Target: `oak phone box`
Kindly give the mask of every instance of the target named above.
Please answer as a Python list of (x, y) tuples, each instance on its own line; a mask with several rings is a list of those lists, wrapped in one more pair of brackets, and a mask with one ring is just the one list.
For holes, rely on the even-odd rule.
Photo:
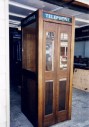
[(56, 123), (70, 119), (71, 119), (71, 114), (72, 92), (72, 86), (73, 64), (74, 42), (74, 17), (70, 17), (40, 10), (38, 10), (26, 18), (22, 20), (22, 62), (23, 74), (21, 102), (21, 107), (23, 112), (32, 123), (35, 127), (47, 127)]

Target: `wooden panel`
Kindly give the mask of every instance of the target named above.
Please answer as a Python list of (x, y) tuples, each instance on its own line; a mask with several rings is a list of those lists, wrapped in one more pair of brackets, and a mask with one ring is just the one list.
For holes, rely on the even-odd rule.
[[(50, 121), (51, 120), (53, 120), (53, 116), (55, 120), (54, 114), (55, 116), (55, 112), (56, 110), (56, 115), (58, 116), (56, 120), (57, 122), (60, 121), (67, 120), (68, 118), (69, 101), (70, 88), (69, 90), (70, 85), (69, 80), (70, 82), (70, 59), (71, 55), (69, 54), (71, 54), (70, 50), (71, 44), (71, 26), (64, 25), (60, 25), (51, 23), (47, 23), (45, 27), (46, 30), (44, 31), (52, 31), (53, 33), (53, 27), (55, 27), (54, 34), (55, 32), (54, 37), (54, 42), (57, 42), (55, 43), (54, 44), (54, 62), (55, 60), (54, 65), (54, 70), (50, 71), (45, 71), (45, 64), (46, 66), (45, 58), (46, 60), (45, 56), (45, 48), (44, 49), (43, 51), (44, 53), (43, 55), (44, 57), (43, 61), (44, 65), (44, 70), (45, 74), (44, 81), (47, 80), (53, 80), (54, 82), (54, 99), (53, 97), (54, 110), (53, 115), (47, 116), (45, 116), (45, 120), (44, 118), (45, 124), (46, 122), (47, 117), (49, 119), (49, 123), (50, 124), (46, 123), (48, 124), (46, 125), (51, 125), (52, 121)], [(65, 41), (66, 40), (63, 40), (63, 44), (66, 48), (67, 45), (67, 49), (64, 50), (67, 51), (65, 55), (66, 55), (67, 59), (67, 70), (66, 68), (62, 69), (60, 67), (60, 56), (61, 52), (60, 54), (61, 41), (62, 41), (60, 37), (61, 33), (64, 37), (64, 35), (67, 35), (68, 46)], [(63, 84), (62, 86), (62, 87), (61, 86), (59, 90), (59, 80), (65, 78), (67, 79), (65, 87)], [(61, 111), (60, 109), (59, 111), (59, 104), (60, 106), (59, 101), (60, 103), (63, 102), (65, 105), (65, 109)], [(62, 99), (61, 88), (64, 88), (65, 90), (65, 92), (63, 96), (64, 97), (62, 101)], [(62, 114), (63, 112), (63, 115), (60, 114), (60, 110)], [(45, 43), (44, 42), (44, 46), (45, 47), (46, 47)], [(56, 35), (56, 39), (55, 41), (55, 37)], [(57, 30), (56, 28), (57, 25)], [(50, 25), (50, 29), (49, 27)], [(46, 38), (45, 36), (44, 38)], [(56, 90), (56, 94), (55, 92)], [(56, 101), (56, 103), (54, 102)], [(56, 32), (57, 31), (59, 32)], [(66, 36), (65, 37), (66, 39)], [(54, 100), (55, 98), (55, 101)], [(65, 112), (67, 113), (64, 113)]]
[(36, 71), (36, 36), (32, 34), (31, 34), (27, 36), (27, 41), (28, 39), (27, 44), (27, 69), (32, 71)]
[[(56, 88), (56, 68), (57, 70), (56, 65), (56, 61), (57, 57), (56, 54), (57, 42), (56, 44), (57, 40), (57, 24), (48, 22), (44, 22), (44, 36), (43, 51), (43, 73), (44, 71), (43, 76), (44, 74), (43, 81), (44, 86), (43, 84), (44, 87), (42, 88), (45, 89), (45, 82), (48, 80), (52, 80), (53, 82), (53, 101), (52, 99), (53, 103), (53, 110), (51, 114), (47, 115), (45, 115), (45, 99), (48, 99), (46, 98), (45, 98), (45, 94), (43, 90), (43, 97), (44, 103), (43, 101), (44, 109), (43, 107), (44, 111), (44, 117), (43, 115), (44, 126), (46, 126), (44, 127), (49, 126), (55, 123), (55, 107), (56, 109), (55, 104), (56, 106), (55, 102), (55, 98), (56, 98), (55, 94), (56, 90), (55, 92)], [(53, 55), (52, 64), (53, 64), (51, 70), (49, 70), (47, 71), (45, 67), (46, 67), (46, 54), (49, 53), (49, 57), (51, 57), (51, 50), (53, 54), (52, 57)], [(46, 42), (47, 41), (48, 41), (48, 42), (47, 43), (49, 43), (51, 41), (53, 43), (54, 48), (52, 50), (52, 46), (50, 49), (48, 53), (46, 49), (49, 47), (47, 47)], [(50, 41), (47, 40), (47, 37), (49, 31), (49, 36), (53, 37), (52, 40), (48, 40)], [(52, 35), (54, 36), (51, 36), (51, 34), (52, 32), (53, 33)], [(48, 60), (50, 60), (49, 58)]]
[(24, 52), (22, 52), (22, 66), (25, 70), (27, 66), (27, 59), (26, 61), (27, 57), (27, 51), (26, 53), (27, 42), (27, 35), (28, 34), (24, 33), (24, 28), (23, 31), (23, 37), (22, 46), (24, 50)]
[(42, 127), (43, 125), (43, 90), (44, 92), (43, 85), (43, 61), (42, 60), (43, 52), (42, 47), (43, 49), (43, 25), (42, 12), (43, 11), (39, 10), (38, 15), (39, 19), (38, 17), (38, 127)]
[(84, 91), (89, 92), (89, 70), (77, 69), (74, 70), (73, 83), (73, 87), (77, 88)]
[[(58, 29), (58, 50), (57, 54), (58, 52), (57, 66), (58, 70), (57, 68), (57, 88), (56, 92), (57, 90), (56, 94), (57, 98), (56, 99), (57, 106), (56, 108), (57, 122), (60, 122), (62, 120), (67, 120), (68, 118), (69, 101), (69, 96), (70, 88), (69, 90), (70, 84), (70, 63), (71, 65), (70, 61), (71, 51), (70, 53), (71, 49), (70, 51), (71, 43), (71, 26), (64, 25), (60, 25), (60, 27)], [(60, 59), (61, 61), (60, 57), (61, 55), (65, 55), (63, 57), (64, 60), (65, 56), (67, 60), (66, 65), (60, 66), (61, 64)], [(65, 87), (62, 83), (63, 86), (59, 87), (59, 81), (62, 79), (66, 79), (66, 83)], [(63, 102), (65, 105), (65, 109), (61, 111), (60, 109), (59, 111), (59, 104), (60, 106), (59, 102)], [(63, 95), (64, 99), (62, 101), (61, 87), (63, 91), (63, 89), (65, 89), (65, 93)], [(61, 54), (61, 47), (64, 47), (67, 52), (63, 53), (63, 51)], [(61, 35), (64, 36), (64, 40), (62, 40)], [(64, 115), (62, 116), (60, 113), (63, 113), (66, 115)], [(63, 112), (66, 112), (66, 114), (65, 113)]]
[(37, 80), (38, 74), (38, 42), (37, 37), (38, 33), (37, 22), (35, 22), (31, 24), (26, 27), (22, 28), (23, 33), (22, 46), (23, 49), (21, 50), (23, 51), (22, 54), (22, 60), (23, 76), (22, 93), (22, 101), (21, 99), (22, 106), (22, 110), (23, 112), (35, 127), (39, 126), (38, 125), (38, 78)]
[[(71, 46), (71, 38), (73, 38), (72, 41), (73, 42), (74, 36), (71, 37), (71, 32), (74, 32), (71, 28), (72, 23), (67, 23), (49, 20), (43, 19), (42, 14), (42, 10), (38, 11), (37, 24), (35, 24), (35, 28), (33, 24), (33, 23), (23, 28), (23, 69), (25, 70), (23, 75), (23, 79), (22, 94), (23, 94), (22, 99), (24, 100), (22, 103), (23, 107), (22, 108), (23, 111), (32, 122), (32, 123), (36, 123), (33, 125), (36, 127), (47, 127), (58, 122), (66, 120), (71, 117), (71, 108), (72, 88), (71, 89), (72, 85), (72, 72), (69, 71), (72, 71), (73, 63), (73, 54), (71, 54), (73, 49), (73, 44)], [(67, 54), (66, 52), (67, 64), (67, 69), (60, 69), (60, 46), (61, 40), (60, 36), (63, 32), (68, 34), (68, 50), (66, 47)], [(65, 109), (61, 111), (58, 111), (59, 107), (57, 106), (59, 106), (62, 101), (65, 105)], [(64, 78), (67, 78), (66, 85), (63, 82), (59, 88), (59, 80)], [(52, 37), (51, 41), (50, 39), (46, 37), (52, 34), (53, 39)], [(61, 49), (62, 53), (61, 53), (63, 56), (63, 50), (65, 49)], [(49, 51), (47, 51), (48, 46), (49, 47)], [(66, 60), (62, 62), (66, 63)], [(48, 65), (50, 66), (46, 66), (46, 62)], [(48, 44), (50, 41), (51, 45)], [(62, 94), (63, 92), (64, 90), (64, 94)], [(48, 41), (47, 43), (45, 42)], [(48, 57), (49, 54), (49, 59)], [(70, 84), (68, 83), (71, 82)], [(62, 100), (63, 97), (63, 102)]]
[(45, 80), (54, 80), (55, 78), (55, 73), (53, 72), (49, 73), (51, 72), (45, 72)]
[(53, 81), (46, 81), (45, 84), (45, 115), (48, 115), (53, 113)]
[(59, 111), (65, 110), (66, 98), (66, 80), (62, 80), (62, 82), (60, 79), (59, 84)]
[(59, 79), (68, 77), (68, 71), (66, 70), (61, 70), (58, 72), (59, 78)]
[(25, 71), (24, 73), (23, 71), (23, 80), (22, 91), (21, 95), (22, 94), (21, 104), (22, 106), (22, 110), (23, 112), (32, 123), (34, 126), (37, 126), (38, 120), (38, 115), (37, 117), (38, 109), (37, 111), (38, 105), (38, 94), (37, 89), (38, 91), (37, 86), (38, 88), (36, 79), (33, 78), (36, 77), (35, 75), (29, 72)]
[(72, 30), (70, 34), (71, 34), (71, 45), (70, 50), (71, 54), (70, 59), (70, 82), (69, 93), (69, 97), (68, 110), (68, 119), (71, 119), (72, 105), (72, 90), (73, 76), (73, 71), (74, 57), (74, 44), (75, 30), (75, 21), (73, 16), (72, 20), (73, 18), (72, 25)]
[(36, 30), (35, 26), (36, 28), (36, 23), (33, 23), (32, 28), (31, 26), (23, 29), (24, 33), (23, 31), (23, 41), (22, 45), (23, 49), (22, 57), (23, 61), (23, 65), (22, 63), (24, 69), (30, 70), (35, 72), (36, 71), (37, 61), (37, 39)]
[[(68, 119), (68, 116), (67, 111), (62, 111), (64, 112), (59, 112), (59, 114), (57, 114), (56, 118), (57, 117), (56, 123), (57, 122), (62, 122)], [(60, 114), (60, 118), (59, 116)]]
[(86, 7), (84, 8), (89, 9), (89, 5), (81, 2), (75, 1), (72, 3), (75, 5), (77, 5), (81, 7)]
[(82, 7), (89, 8), (89, 5), (85, 3), (82, 2), (82, 0), (81, 1), (77, 1), (67, 0), (62, 0), (65, 2), (71, 2), (71, 5), (74, 5), (72, 4)]

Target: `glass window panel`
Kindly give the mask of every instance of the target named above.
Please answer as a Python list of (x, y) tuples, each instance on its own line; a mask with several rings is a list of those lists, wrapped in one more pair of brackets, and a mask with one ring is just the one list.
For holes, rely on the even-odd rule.
[(61, 41), (68, 41), (68, 34), (66, 33), (61, 33)]
[(54, 33), (52, 32), (46, 32), (46, 71), (53, 71), (54, 69), (54, 60), (53, 62), (54, 56)]
[(61, 37), (60, 50), (60, 68), (63, 69), (67, 69), (67, 59), (68, 45), (68, 34), (66, 33), (61, 33)]
[(61, 47), (61, 56), (64, 56), (65, 54), (65, 47)]
[(66, 96), (66, 78), (64, 79), (60, 79), (59, 84), (59, 101), (58, 99), (59, 103), (59, 111), (64, 110), (65, 110)]
[(49, 81), (45, 82), (45, 115), (52, 114), (53, 112), (53, 81)]

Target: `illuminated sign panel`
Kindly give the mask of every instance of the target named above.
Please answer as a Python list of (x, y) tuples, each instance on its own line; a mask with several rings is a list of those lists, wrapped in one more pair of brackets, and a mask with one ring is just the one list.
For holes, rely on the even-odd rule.
[(43, 17), (45, 18), (54, 20), (59, 21), (65, 22), (72, 23), (72, 18), (66, 17), (65, 16), (61, 16), (57, 15), (44, 12), (43, 13)]

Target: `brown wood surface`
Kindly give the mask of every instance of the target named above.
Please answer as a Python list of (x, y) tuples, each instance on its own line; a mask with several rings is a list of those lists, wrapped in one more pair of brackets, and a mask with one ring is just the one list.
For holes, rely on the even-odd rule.
[(43, 96), (42, 98), (43, 90), (43, 60), (42, 62), (43, 54), (43, 49), (42, 51), (43, 45), (43, 23), (42, 16), (42, 12), (41, 9), (38, 13), (38, 127), (43, 127), (43, 107), (42, 109), (43, 105)]
[(81, 1), (82, 2), (78, 1), (66, 0), (62, 0), (65, 2), (71, 2), (71, 5), (73, 5), (73, 4), (78, 6), (83, 7), (89, 8), (89, 5), (85, 3), (84, 3)]
[(81, 3), (83, 2), (74, 1), (72, 4), (82, 7), (86, 7), (84, 8), (89, 9), (89, 4)]
[(38, 125), (38, 81), (37, 77), (38, 75), (37, 71), (38, 59), (38, 48), (37, 31), (37, 22), (36, 22), (32, 23), (32, 24), (22, 28), (22, 33), (23, 31), (22, 36), (23, 36), (22, 39), (22, 51), (23, 49), (22, 56), (22, 60), (23, 78), (22, 76), (23, 81), (22, 85), (21, 96), (22, 96), (21, 99), (22, 110), (23, 112), (32, 123), (33, 125), (37, 127)]
[[(38, 14), (36, 29), (32, 29), (32, 25), (31, 24), (27, 27), (23, 28), (23, 70), (24, 68), (26, 72), (29, 71), (30, 75), (30, 77), (25, 74), (24, 83), (25, 89), (23, 90), (24, 92), (28, 91), (29, 94), (26, 96), (23, 95), (24, 99), (23, 105), (26, 100), (25, 101), (25, 97), (29, 96), (27, 97), (31, 100), (27, 100), (30, 102), (26, 102), (27, 106), (31, 106), (28, 113), (30, 116), (30, 112), (32, 114), (38, 113), (36, 115), (36, 120), (33, 116), (32, 118), (36, 121), (33, 121), (37, 123), (33, 125), (36, 127), (47, 127), (54, 124), (71, 118), (71, 114), (72, 94), (72, 87), (73, 67), (73, 63), (74, 43), (74, 20), (72, 17), (73, 25), (72, 27), (72, 23), (68, 23), (45, 19), (42, 16), (43, 11), (39, 9)], [(46, 32), (54, 32), (54, 55), (53, 62), (54, 60), (53, 66), (54, 64), (54, 69), (51, 71), (46, 71)], [(67, 63), (68, 65), (66, 70), (61, 70), (60, 67), (60, 35), (62, 32), (65, 33), (67, 33), (69, 37), (68, 40), (68, 61)], [(59, 83), (60, 79), (64, 79), (62, 78), (66, 78), (66, 93), (65, 106), (65, 110), (60, 111), (58, 110), (59, 106), (59, 99), (61, 100), (59, 96), (60, 95), (62, 98), (62, 95), (59, 94), (61, 88), (60, 86), (59, 88)], [(45, 109), (49, 103), (52, 104), (53, 102), (52, 108), (53, 112), (48, 114), (45, 113), (45, 110), (49, 112), (51, 112), (47, 109), (48, 110)], [(34, 113), (33, 109), (31, 110), (34, 101), (37, 107), (35, 113)], [(35, 92), (34, 96), (33, 97), (33, 102), (31, 102), (32, 100), (32, 98), (30, 98), (33, 92)], [(53, 82), (51, 83), (46, 83), (48, 82)], [(53, 93), (48, 93), (51, 91)], [(48, 13), (52, 13), (53, 14), (52, 12), (48, 12)], [(27, 94), (25, 93), (24, 93), (25, 95)], [(64, 95), (63, 98), (65, 98)], [(34, 77), (35, 74), (35, 79)], [(32, 92), (31, 90), (32, 88)]]
[(75, 68), (74, 70), (73, 81), (73, 87), (84, 91), (89, 92), (89, 70), (87, 70)]
[(48, 19), (44, 19), (45, 22), (49, 22), (61, 24), (68, 25), (70, 25), (71, 27), (72, 23), (63, 22), (54, 20)]
[[(44, 40), (43, 47), (43, 65), (44, 79), (43, 81), (44, 83), (43, 82), (44, 87), (43, 88), (45, 92), (45, 83), (45, 82), (50, 80), (54, 81), (53, 82), (53, 113), (49, 114), (50, 115), (45, 115), (45, 103), (46, 97), (45, 99), (45, 94), (43, 91), (43, 96), (44, 104), (43, 102), (44, 108), (43, 106), (44, 110), (44, 119), (43, 117), (44, 121), (44, 126), (49, 126), (55, 123), (55, 94), (56, 90), (55, 92), (56, 88), (55, 90), (56, 76), (55, 77), (56, 73), (56, 49), (57, 35), (57, 25), (53, 23), (45, 22), (44, 23), (44, 38), (43, 42)], [(54, 66), (54, 70), (52, 71), (46, 71), (45, 67), (46, 65), (46, 32), (54, 32), (54, 48), (55, 46), (54, 51), (54, 60), (53, 58)]]
[(22, 52), (23, 56), (22, 54), (23, 63), (22, 61), (23, 65), (23, 68), (29, 70), (36, 72), (37, 58), (36, 56), (37, 52), (37, 47), (36, 49), (37, 46), (36, 35), (37, 37), (36, 33), (36, 29), (35, 24), (37, 23), (33, 23), (33, 26), (32, 27), (28, 27), (23, 29), (23, 41), (22, 45), (23, 49), (23, 54)]
[[(54, 124), (55, 122), (55, 118), (57, 122), (68, 119), (69, 97), (69, 92), (70, 88), (69, 90), (70, 84), (69, 82), (70, 78), (70, 54), (71, 38), (71, 26), (65, 25), (59, 25), (55, 23), (44, 22), (44, 37), (43, 54), (43, 61), (44, 69), (43, 67), (44, 73), (44, 88), (43, 88), (45, 91), (45, 83), (48, 79), (49, 82), (49, 80), (53, 80), (53, 85), (54, 83), (53, 87), (54, 91), (53, 102), (53, 113), (46, 116), (45, 115), (45, 103), (44, 104), (43, 102), (44, 108), (44, 126), (48, 126), (52, 124), (54, 120)], [(48, 32), (53, 32), (55, 33), (54, 48), (54, 71), (46, 71), (45, 69), (46, 63), (45, 59), (46, 61), (46, 49), (45, 51), (46, 47), (45, 43), (46, 41), (46, 32), (50, 31)], [(67, 64), (68, 66), (66, 70), (60, 70), (59, 65), (60, 65), (59, 61), (60, 55), (60, 33), (63, 33), (61, 32), (69, 34), (68, 35), (68, 60)], [(58, 99), (59, 93), (59, 87), (58, 89), (59, 83), (59, 79), (63, 79), (61, 78), (67, 78), (66, 89), (66, 99), (65, 110), (64, 110), (60, 112), (58, 110), (58, 103), (59, 97)], [(62, 117), (62, 113), (66, 111), (65, 116), (63, 115)], [(45, 93), (44, 95), (44, 99), (43, 97), (44, 103), (45, 101)], [(64, 119), (62, 118), (64, 117)], [(46, 121), (47, 119), (47, 123)]]
[(73, 16), (72, 28), (71, 35), (72, 33), (71, 38), (71, 46), (70, 50), (71, 54), (70, 59), (71, 63), (70, 61), (71, 65), (70, 63), (70, 81), (69, 94), (69, 106), (68, 115), (68, 119), (71, 119), (72, 105), (72, 90), (73, 76), (73, 70), (74, 56), (74, 44), (75, 30), (75, 21)]
[[(58, 41), (58, 48), (59, 46), (58, 51), (58, 59), (57, 64), (58, 62), (57, 69), (58, 67), (57, 72), (57, 96), (56, 94), (57, 98), (56, 101), (57, 105), (56, 110), (57, 118), (57, 122), (60, 122), (63, 116), (60, 114), (63, 112), (66, 112), (64, 120), (67, 120), (68, 119), (67, 115), (68, 117), (68, 110), (69, 96), (69, 90), (70, 84), (69, 86), (70, 74), (69, 76), (70, 72), (70, 52), (71, 38), (71, 26), (65, 25), (60, 25), (58, 33), (59, 34), (58, 37), (59, 38)], [(68, 58), (67, 65), (67, 69), (65, 70), (61, 70), (59, 65), (60, 65), (59, 61), (60, 57), (60, 34), (63, 33), (67, 33), (68, 35), (68, 54), (67, 52), (68, 57), (67, 60)], [(62, 79), (65, 78), (67, 79), (66, 88), (66, 94), (65, 107), (66, 105), (65, 110), (61, 111), (62, 112), (59, 111), (58, 110), (59, 93), (59, 80)]]

